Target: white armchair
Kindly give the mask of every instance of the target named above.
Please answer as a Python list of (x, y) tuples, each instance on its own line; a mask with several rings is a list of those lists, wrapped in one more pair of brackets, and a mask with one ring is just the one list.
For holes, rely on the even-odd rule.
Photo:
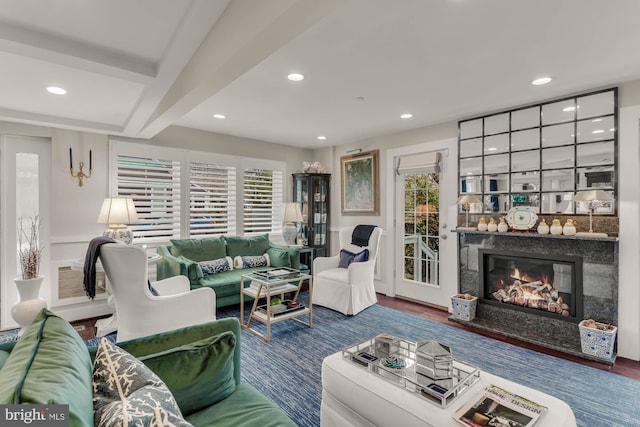
[(347, 315), (354, 315), (366, 308), (377, 303), (377, 299), (374, 284), (375, 265), (382, 231), (378, 226), (373, 230), (369, 239), (369, 245), (362, 247), (352, 244), (352, 234), (355, 227), (346, 227), (339, 231), (340, 248), (353, 253), (358, 253), (365, 249), (369, 249), (369, 257), (367, 262), (353, 262), (346, 268), (339, 268), (340, 256), (326, 257), (316, 257), (313, 266), (313, 304), (333, 309)]
[(108, 243), (101, 247), (100, 259), (109, 282), (117, 315), (118, 329), (117, 338), (118, 342), (215, 320), (215, 292), (209, 288), (190, 289), (189, 280), (184, 276), (177, 276), (152, 283), (159, 296), (153, 296), (147, 284), (148, 277), (146, 252), (141, 248), (130, 245)]

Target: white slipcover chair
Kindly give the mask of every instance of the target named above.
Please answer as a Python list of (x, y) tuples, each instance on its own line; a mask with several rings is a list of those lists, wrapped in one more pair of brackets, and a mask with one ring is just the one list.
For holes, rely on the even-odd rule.
[(174, 276), (151, 284), (160, 296), (154, 296), (149, 289), (147, 256), (145, 250), (137, 246), (114, 243), (107, 243), (100, 247), (100, 259), (109, 283), (117, 316), (117, 341), (119, 342), (215, 320), (215, 292), (210, 288), (202, 288), (191, 290), (188, 278), (184, 276)]
[(375, 265), (382, 231), (381, 227), (376, 227), (371, 234), (368, 246), (362, 247), (352, 244), (352, 234), (355, 226), (340, 229), (339, 234), (340, 248), (353, 253), (358, 253), (365, 249), (369, 249), (369, 257), (367, 262), (352, 262), (347, 269), (339, 267), (339, 255), (331, 257), (318, 257), (314, 259), (313, 270), (313, 304), (323, 306), (340, 312), (346, 315), (354, 315), (366, 308), (377, 303), (377, 299), (374, 284)]

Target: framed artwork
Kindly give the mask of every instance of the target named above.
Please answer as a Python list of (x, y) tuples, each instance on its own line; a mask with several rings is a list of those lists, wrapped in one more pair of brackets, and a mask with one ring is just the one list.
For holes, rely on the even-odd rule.
[(341, 157), (341, 206), (343, 215), (379, 215), (379, 189), (378, 166), (378, 158), (379, 150), (364, 152), (347, 155)]

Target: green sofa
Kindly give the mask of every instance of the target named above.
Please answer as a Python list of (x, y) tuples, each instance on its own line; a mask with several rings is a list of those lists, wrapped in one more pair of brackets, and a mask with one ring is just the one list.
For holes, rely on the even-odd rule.
[[(240, 326), (237, 318), (226, 318), (220, 320), (119, 343), (116, 345), (140, 360), (166, 384), (185, 420), (195, 426), (275, 426), (296, 426), (285, 413), (249, 384), (240, 382)], [(93, 362), (97, 348), (88, 348), (70, 324), (44, 308), (18, 341), (0, 345), (0, 404), (69, 404), (69, 426), (94, 426), (93, 397), (101, 388), (92, 386)]]
[(250, 237), (230, 236), (221, 236), (213, 238), (191, 239), (177, 239), (171, 240), (171, 245), (159, 246), (156, 252), (163, 257), (157, 267), (157, 276), (159, 280), (178, 275), (183, 275), (189, 278), (192, 289), (203, 287), (210, 287), (216, 292), (216, 307), (223, 307), (239, 303), (241, 275), (258, 270), (264, 270), (265, 267), (242, 268), (211, 274), (204, 274), (202, 267), (203, 262), (218, 260), (228, 257), (234, 259), (238, 256), (261, 256), (268, 253), (271, 267), (283, 267), (300, 268), (300, 258), (297, 250), (275, 244), (269, 240), (268, 234)]

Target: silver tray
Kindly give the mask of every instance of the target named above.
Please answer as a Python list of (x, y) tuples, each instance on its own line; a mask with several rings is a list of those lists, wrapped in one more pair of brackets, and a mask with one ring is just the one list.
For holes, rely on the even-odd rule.
[[(473, 385), (480, 378), (480, 369), (467, 363), (453, 359), (453, 375), (451, 379), (435, 381), (416, 372), (416, 343), (386, 334), (381, 334), (355, 344), (349, 345), (342, 350), (343, 357), (348, 361), (374, 374), (379, 376), (408, 391), (422, 396), (428, 401), (444, 408), (450, 405), (460, 395)], [(405, 367), (398, 369), (387, 366), (398, 366), (398, 362)], [(387, 363), (392, 359), (394, 363)]]

